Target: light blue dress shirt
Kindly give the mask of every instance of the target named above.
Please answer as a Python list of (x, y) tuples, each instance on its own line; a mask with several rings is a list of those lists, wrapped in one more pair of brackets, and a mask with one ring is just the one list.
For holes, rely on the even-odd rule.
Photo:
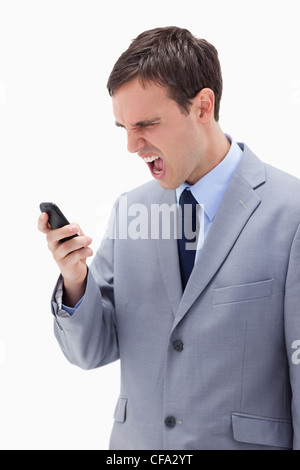
[(239, 164), (243, 154), (243, 150), (239, 146), (229, 135), (225, 135), (231, 144), (230, 150), (224, 159), (212, 170), (202, 178), (198, 182), (191, 186), (186, 183), (184, 183), (176, 189), (176, 195), (178, 205), (182, 193), (186, 188), (190, 189), (194, 197), (204, 210), (204, 218), (202, 211), (199, 211), (199, 219), (203, 218), (198, 222), (203, 231), (203, 237), (199, 238), (199, 242), (197, 248), (196, 259), (202, 247), (220, 204), (226, 191), (231, 179)]
[[(204, 234), (203, 241), (205, 240), (214, 218), (232, 177), (239, 164), (243, 154), (243, 150), (239, 146), (229, 135), (225, 135), (231, 144), (230, 150), (224, 159), (212, 170), (192, 186), (184, 183), (176, 189), (176, 193), (177, 203), (179, 204), (180, 197), (184, 189), (188, 187), (199, 204), (203, 207), (204, 215), (204, 227), (202, 227)], [(62, 308), (70, 315), (74, 314), (74, 313), (81, 303), (83, 299), (83, 297), (74, 308), (68, 307), (62, 304)], [(203, 245), (198, 243), (196, 258)], [(202, 221), (203, 219), (203, 212), (199, 210), (199, 216), (200, 218), (202, 213)]]

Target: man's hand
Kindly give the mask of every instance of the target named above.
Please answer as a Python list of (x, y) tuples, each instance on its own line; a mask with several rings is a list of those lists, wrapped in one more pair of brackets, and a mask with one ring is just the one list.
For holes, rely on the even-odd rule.
[[(91, 238), (84, 235), (79, 226), (75, 223), (65, 226), (59, 229), (53, 230), (48, 222), (49, 215), (45, 212), (40, 215), (38, 222), (38, 229), (46, 235), (48, 246), (59, 268), (64, 280), (64, 303), (71, 307), (75, 306), (84, 294), (86, 285), (87, 272), (86, 259), (94, 254), (89, 246), (92, 242)], [(60, 244), (61, 239), (77, 233), (79, 236)]]

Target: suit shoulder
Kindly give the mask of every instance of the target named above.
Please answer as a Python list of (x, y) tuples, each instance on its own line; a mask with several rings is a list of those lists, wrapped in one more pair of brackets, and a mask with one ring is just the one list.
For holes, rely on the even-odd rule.
[(273, 206), (274, 210), (278, 211), (288, 217), (290, 225), (295, 223), (299, 225), (300, 221), (300, 180), (296, 177), (271, 165), (265, 163), (266, 180), (266, 184), (261, 187), (258, 190), (263, 200), (269, 202), (269, 207)]
[(270, 184), (274, 187), (274, 190), (281, 191), (283, 197), (287, 197), (291, 196), (293, 199), (297, 197), (300, 203), (300, 179), (292, 175), (269, 164), (265, 163), (266, 177), (266, 182)]
[(237, 170), (238, 173), (254, 188), (264, 187), (269, 192), (282, 190), (283, 192), (287, 197), (295, 192), (299, 195), (300, 187), (300, 179), (276, 167), (265, 162), (255, 155), (251, 149), (245, 143), (238, 143), (244, 153), (243, 157)]

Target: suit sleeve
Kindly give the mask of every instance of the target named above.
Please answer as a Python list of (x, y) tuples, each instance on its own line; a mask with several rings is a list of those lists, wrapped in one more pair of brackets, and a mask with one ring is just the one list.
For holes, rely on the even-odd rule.
[(113, 211), (107, 233), (88, 271), (86, 291), (82, 302), (73, 315), (59, 315), (59, 306), (56, 301), (54, 292), (52, 300), (52, 310), (55, 317), (54, 327), (55, 335), (64, 354), (71, 363), (87, 370), (103, 366), (118, 359), (119, 352), (115, 317), (114, 294), (114, 277), (113, 273), (114, 253), (114, 239), (109, 234), (113, 233), (115, 220)]
[(285, 301), (285, 328), (287, 352), (288, 356), (290, 372), (290, 379), (292, 391), (292, 414), (294, 433), (293, 449), (300, 450), (300, 226), (299, 226), (293, 241), (291, 250), (286, 284)]

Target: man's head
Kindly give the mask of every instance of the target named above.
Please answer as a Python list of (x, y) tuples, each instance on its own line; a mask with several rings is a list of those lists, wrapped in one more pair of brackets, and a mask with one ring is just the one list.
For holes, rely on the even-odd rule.
[(215, 48), (205, 41), (194, 38), (188, 31), (173, 27), (157, 29), (143, 33), (132, 43), (127, 51), (120, 57), (115, 65), (108, 81), (108, 88), (112, 97), (113, 109), (117, 126), (124, 128), (127, 132), (129, 152), (136, 153), (147, 163), (153, 177), (166, 189), (175, 189), (185, 181), (192, 185), (211, 170), (227, 153), (229, 144), (218, 123), (219, 107), (222, 90), (222, 82), (220, 66)]
[(210, 88), (214, 93), (215, 97), (214, 114), (215, 120), (219, 121), (219, 111), (222, 92), (222, 74), (217, 51), (214, 46), (205, 40), (194, 37), (188, 30), (175, 27), (165, 27), (146, 31), (139, 35), (117, 61), (110, 75), (107, 86), (111, 97), (123, 85), (138, 77), (142, 85), (149, 81), (167, 88), (169, 96), (176, 101), (183, 113), (188, 114), (191, 106), (191, 101), (199, 91), (205, 88)]

